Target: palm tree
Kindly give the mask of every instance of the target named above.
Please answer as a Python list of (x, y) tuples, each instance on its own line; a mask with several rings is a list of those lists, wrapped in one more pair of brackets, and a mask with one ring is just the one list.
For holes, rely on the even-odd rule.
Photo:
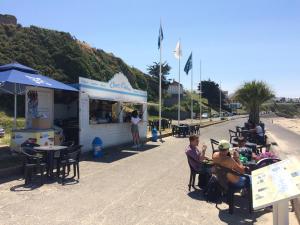
[(235, 99), (237, 100), (245, 106), (249, 112), (249, 120), (253, 123), (257, 124), (260, 120), (259, 114), (261, 105), (274, 97), (274, 93), (268, 85), (268, 84), (262, 81), (258, 81), (254, 80), (254, 81), (244, 83), (243, 86), (238, 89), (235, 94)]

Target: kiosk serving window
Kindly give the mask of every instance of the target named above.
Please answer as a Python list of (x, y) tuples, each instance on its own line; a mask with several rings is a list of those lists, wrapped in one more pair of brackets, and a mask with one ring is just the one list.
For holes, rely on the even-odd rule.
[(90, 120), (90, 124), (94, 124), (113, 123), (117, 123), (118, 121), (118, 107), (117, 102), (103, 100), (91, 99), (89, 101), (90, 114), (89, 115)]

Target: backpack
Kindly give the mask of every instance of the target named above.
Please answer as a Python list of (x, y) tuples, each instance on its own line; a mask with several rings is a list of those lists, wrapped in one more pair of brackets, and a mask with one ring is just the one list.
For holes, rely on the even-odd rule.
[(211, 174), (207, 172), (202, 172), (204, 173), (199, 173), (198, 178), (198, 187), (204, 190), (206, 190), (207, 186), (211, 176)]
[(209, 180), (205, 191), (204, 194), (207, 202), (215, 203), (218, 204), (222, 203), (222, 196), (223, 190), (218, 181), (216, 176), (214, 175), (212, 175)]

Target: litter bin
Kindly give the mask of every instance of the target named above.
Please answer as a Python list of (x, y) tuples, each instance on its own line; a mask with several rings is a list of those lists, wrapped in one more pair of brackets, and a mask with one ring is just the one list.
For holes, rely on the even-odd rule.
[(152, 140), (153, 142), (157, 142), (158, 137), (158, 133), (156, 128), (153, 128), (152, 131)]
[(95, 137), (92, 143), (93, 149), (93, 156), (96, 158), (98, 158), (103, 156), (103, 152), (102, 150), (103, 146), (103, 142), (102, 141), (99, 137)]

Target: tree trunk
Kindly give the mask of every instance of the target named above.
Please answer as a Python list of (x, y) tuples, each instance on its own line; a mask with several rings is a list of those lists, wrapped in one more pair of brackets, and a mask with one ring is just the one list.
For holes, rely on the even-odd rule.
[(260, 121), (259, 113), (260, 109), (259, 111), (259, 106), (256, 106), (250, 109), (249, 119), (250, 121), (251, 122), (255, 124), (258, 124)]

